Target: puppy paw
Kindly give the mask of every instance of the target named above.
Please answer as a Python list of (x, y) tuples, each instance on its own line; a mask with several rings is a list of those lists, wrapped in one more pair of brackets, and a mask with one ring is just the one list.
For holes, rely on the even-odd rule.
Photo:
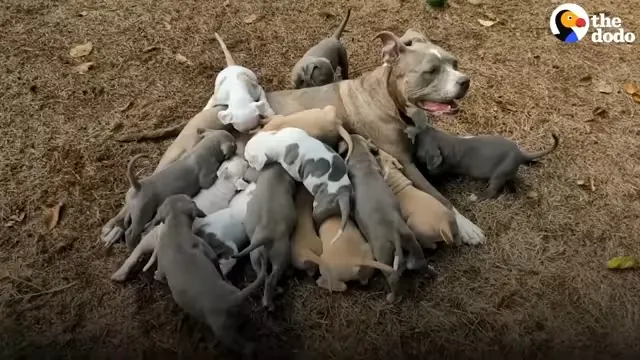
[(117, 271), (117, 272), (113, 274), (110, 278), (112, 280), (118, 282), (123, 282), (126, 280), (127, 274), (126, 272)]
[(386, 296), (386, 301), (390, 304), (394, 305), (400, 302), (402, 298), (401, 296), (393, 293), (388, 293)]
[(124, 230), (118, 226), (115, 226), (109, 230), (105, 235), (104, 230), (105, 230), (103, 227), (103, 232), (102, 239), (105, 248), (109, 248), (123, 237), (124, 233)]

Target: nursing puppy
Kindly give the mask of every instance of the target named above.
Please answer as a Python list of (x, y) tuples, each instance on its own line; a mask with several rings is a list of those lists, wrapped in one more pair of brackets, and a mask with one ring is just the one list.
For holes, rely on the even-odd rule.
[(474, 194), (470, 197), (471, 201), (481, 201), (497, 197), (505, 185), (512, 185), (520, 165), (532, 162), (554, 151), (559, 143), (557, 135), (552, 134), (554, 143), (549, 149), (533, 153), (523, 152), (517, 144), (501, 136), (482, 136), (462, 137), (456, 136), (430, 126), (407, 128), (406, 132), (415, 144), (415, 157), (425, 165), (427, 173), (433, 176), (443, 174), (463, 175), (478, 179), (488, 179), (489, 183), (487, 188), (479, 194)]
[(316, 280), (317, 285), (330, 291), (345, 291), (347, 287), (346, 282), (356, 280), (366, 285), (376, 269), (383, 271), (388, 277), (391, 290), (387, 297), (390, 302), (394, 302), (397, 291), (398, 274), (392, 267), (374, 260), (374, 256), (371, 248), (355, 225), (350, 219), (347, 223), (344, 233), (339, 240), (332, 242), (333, 235), (341, 226), (340, 217), (330, 217), (320, 225), (319, 232), (322, 243), (322, 254), (318, 259), (310, 255), (309, 260), (319, 263), (321, 276)]
[(136, 177), (133, 170), (134, 161), (145, 155), (137, 155), (130, 161), (127, 172), (131, 187), (126, 194), (127, 208), (129, 212), (124, 223), (128, 228), (125, 233), (125, 240), (128, 247), (132, 249), (137, 245), (144, 227), (152, 218), (157, 209), (165, 199), (172, 195), (183, 194), (194, 197), (201, 189), (211, 187), (217, 179), (216, 173), (221, 163), (231, 157), (236, 152), (236, 145), (233, 136), (226, 131), (218, 130), (199, 130), (200, 140), (191, 151), (162, 170), (140, 181)]
[[(352, 156), (347, 165), (349, 177), (352, 181), (354, 190), (355, 218), (357, 225), (371, 246), (375, 257), (379, 261), (388, 265), (393, 264), (393, 269), (398, 270), (400, 265), (404, 266), (402, 247), (407, 249), (409, 253), (406, 263), (406, 269), (418, 269), (427, 265), (421, 248), (401, 214), (400, 205), (383, 178), (381, 170), (374, 157), (370, 152), (370, 145), (364, 138), (358, 135), (353, 135), (354, 149)], [(389, 297), (389, 301), (395, 301), (395, 294), (393, 290)], [(388, 283), (392, 288), (392, 281), (386, 273)]]
[(348, 59), (347, 52), (343, 44), (340, 40), (341, 35), (350, 17), (351, 9), (348, 9), (346, 17), (341, 24), (332, 37), (324, 39), (307, 51), (299, 61), (295, 65), (292, 71), (292, 81), (296, 89), (326, 85), (334, 81), (335, 72), (338, 66), (341, 68), (341, 76), (342, 80), (348, 79)]
[(313, 209), (313, 197), (304, 186), (298, 186), (295, 198), (295, 202), (297, 214), (297, 223), (291, 239), (291, 259), (292, 265), (296, 268), (307, 272), (309, 276), (315, 275), (319, 258), (322, 253), (322, 242), (316, 231), (312, 213)]
[(168, 198), (160, 207), (151, 224), (158, 225), (163, 221), (166, 225), (166, 229), (161, 235), (155, 252), (158, 263), (155, 278), (168, 284), (175, 302), (190, 315), (208, 324), (220, 341), (235, 351), (247, 354), (253, 353), (254, 345), (243, 339), (237, 331), (238, 316), (242, 304), (250, 294), (259, 288), (264, 280), (266, 268), (264, 264), (256, 280), (242, 291), (224, 280), (220, 272), (215, 253), (204, 241), (192, 233), (192, 222), (197, 217), (206, 216), (187, 195), (175, 195)]
[(227, 124), (231, 123), (235, 129), (241, 132), (245, 132), (256, 128), (259, 124), (261, 117), (269, 117), (275, 115), (268, 102), (264, 90), (259, 84), (257, 77), (254, 72), (244, 67), (237, 65), (222, 39), (217, 33), (214, 34), (224, 53), (227, 65), (217, 76), (215, 82), (214, 94), (205, 108), (205, 110), (220, 105), (226, 105), (228, 108), (219, 112), (218, 117), (223, 124)]
[(353, 189), (347, 173), (345, 162), (335, 151), (325, 144), (312, 137), (302, 129), (294, 128), (285, 128), (279, 131), (259, 132), (248, 142), (245, 148), (245, 158), (251, 167), (260, 170), (268, 163), (277, 162), (283, 167), (292, 178), (303, 183), (306, 189), (314, 196), (313, 213), (315, 224), (320, 224), (329, 217), (340, 214), (343, 224), (333, 240), (338, 239), (343, 232), (350, 214), (351, 200)]
[[(349, 134), (342, 125), (342, 121), (336, 114), (336, 107), (329, 105), (321, 109), (313, 109), (301, 111), (287, 116), (279, 115), (263, 120), (263, 126), (262, 131), (278, 131), (287, 127), (293, 127), (301, 129), (305, 131), (312, 137), (338, 150), (338, 153), (342, 153), (345, 149), (337, 144), (346, 145), (348, 151), (345, 160), (348, 160), (352, 152), (353, 144)], [(344, 139), (344, 143), (339, 142), (340, 138)]]
[(248, 184), (242, 179), (248, 167), (248, 164), (241, 155), (236, 155), (222, 163), (216, 173), (217, 179), (211, 187), (201, 190), (193, 199), (196, 204), (201, 210), (207, 214), (211, 214), (229, 206), (229, 203), (239, 190), (245, 189)]
[[(236, 195), (230, 202), (229, 207), (208, 215), (197, 224), (194, 221), (194, 233), (204, 239), (214, 250), (220, 259), (220, 265), (223, 275), (228, 274), (236, 263), (236, 259), (231, 257), (247, 246), (249, 241), (244, 223), (246, 215), (248, 202), (252, 197), (256, 187), (256, 183), (250, 183), (246, 189)], [(224, 245), (219, 252), (210, 242), (211, 236), (209, 235), (214, 235), (213, 242), (217, 239)]]
[(244, 221), (251, 243), (248, 247), (233, 257), (241, 257), (251, 253), (251, 262), (255, 269), (268, 261), (271, 265), (271, 270), (266, 281), (262, 305), (270, 310), (274, 310), (273, 299), (274, 291), (278, 281), (290, 262), (291, 243), (290, 238), (296, 224), (297, 216), (294, 198), (296, 182), (278, 163), (267, 165), (260, 171), (253, 196), (248, 202), (246, 216)]
[(383, 170), (384, 178), (391, 190), (399, 201), (402, 214), (407, 220), (408, 225), (423, 248), (436, 249), (436, 242), (444, 241), (448, 244), (454, 242), (459, 245), (458, 229), (453, 212), (448, 209), (429, 194), (417, 190), (401, 171), (402, 165), (389, 154), (381, 150), (377, 150), (376, 158)]

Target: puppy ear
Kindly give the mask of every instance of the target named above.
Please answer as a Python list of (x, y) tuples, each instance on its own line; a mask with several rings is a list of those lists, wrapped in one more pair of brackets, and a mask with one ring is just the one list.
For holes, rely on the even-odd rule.
[(415, 138), (418, 133), (420, 133), (420, 129), (418, 127), (410, 126), (405, 129), (405, 132), (412, 143), (415, 143)]
[(423, 155), (424, 159), (420, 159), (426, 164), (428, 170), (431, 171), (435, 170), (438, 166), (442, 163), (443, 159), (440, 148), (432, 142), (428, 142), (428, 143), (423, 145), (427, 148), (426, 154)]
[(203, 218), (207, 216), (207, 214), (199, 208), (195, 202), (196, 201), (192, 201), (192, 214), (194, 218)]
[(409, 28), (405, 32), (400, 38), (401, 42), (405, 45), (410, 47), (413, 43), (418, 42), (428, 43), (428, 41), (425, 36), (421, 33), (413, 29)]
[(221, 149), (225, 157), (225, 159), (229, 159), (231, 157), (236, 153), (237, 147), (235, 141), (226, 141), (221, 145)]
[(257, 111), (260, 115), (265, 115), (268, 111), (268, 105), (265, 101), (261, 100), (253, 103), (252, 104), (252, 105)]
[(338, 153), (339, 155), (343, 155), (348, 150), (348, 146), (346, 142), (343, 140), (341, 140), (338, 144)]
[(383, 46), (382, 51), (383, 62), (390, 65), (392, 61), (396, 59), (399, 55), (407, 50), (406, 46), (402, 43), (398, 37), (392, 33), (388, 31), (382, 31), (375, 35), (373, 39), (374, 40), (379, 38), (382, 42)]
[(247, 162), (248, 161), (251, 167), (260, 172), (265, 165), (267, 161), (267, 155), (263, 153), (259, 153), (252, 156), (248, 157), (247, 158)]
[(219, 180), (221, 178), (226, 180), (230, 178), (230, 175), (227, 164), (223, 163), (219, 168), (216, 173), (216, 174)]
[(228, 110), (222, 110), (218, 112), (218, 119), (225, 125), (226, 125), (232, 122), (232, 116), (233, 118), (231, 111), (227, 109)]
[(318, 65), (314, 63), (308, 63), (303, 67), (303, 71), (307, 84), (313, 84), (312, 77), (313, 73), (317, 68), (318, 70)]

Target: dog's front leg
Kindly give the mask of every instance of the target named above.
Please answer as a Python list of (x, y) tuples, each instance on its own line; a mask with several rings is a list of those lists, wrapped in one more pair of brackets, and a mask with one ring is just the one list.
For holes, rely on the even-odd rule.
[(454, 212), (456, 223), (459, 229), (459, 234), (462, 242), (471, 245), (477, 245), (485, 242), (486, 238), (482, 230), (464, 216), (436, 189), (431, 185), (417, 168), (414, 163), (410, 162), (411, 163), (403, 163), (403, 172), (412, 182), (415, 187), (420, 190), (429, 194)]
[(124, 236), (125, 228), (124, 221), (128, 210), (125, 204), (120, 210), (117, 215), (110, 219), (103, 227), (101, 231), (101, 239), (105, 247), (109, 247), (120, 240)]

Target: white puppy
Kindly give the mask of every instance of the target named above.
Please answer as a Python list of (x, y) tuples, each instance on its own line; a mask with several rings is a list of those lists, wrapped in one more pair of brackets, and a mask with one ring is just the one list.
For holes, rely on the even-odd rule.
[(345, 162), (331, 147), (312, 137), (302, 129), (289, 127), (276, 131), (262, 131), (253, 136), (245, 146), (245, 158), (251, 167), (261, 170), (266, 163), (277, 162), (282, 166), (293, 179), (302, 183), (314, 197), (313, 208), (313, 216), (316, 224), (320, 224), (330, 217), (340, 215), (342, 219), (341, 230), (335, 235), (334, 242), (343, 232), (350, 214), (350, 205), (353, 189), (347, 173), (347, 168)]
[[(256, 185), (255, 183), (250, 183), (246, 189), (236, 195), (231, 201), (228, 208), (223, 209), (207, 216), (199, 221), (199, 225), (194, 225), (194, 233), (206, 240), (208, 240), (206, 233), (212, 233), (231, 250), (233, 256), (248, 245), (249, 241), (244, 224), (244, 220), (247, 212), (247, 204), (253, 195)], [(236, 262), (235, 258), (219, 259), (220, 266), (224, 276), (232, 269)]]
[(218, 113), (219, 120), (224, 124), (232, 123), (235, 129), (241, 132), (245, 132), (256, 128), (259, 124), (261, 117), (269, 117), (275, 115), (268, 102), (266, 96), (264, 89), (259, 85), (257, 77), (253, 71), (244, 67), (237, 65), (220, 36), (216, 33), (214, 33), (225, 55), (227, 67), (218, 74), (215, 81), (215, 85), (214, 94), (205, 108), (205, 110), (218, 105), (225, 105), (229, 108)]
[[(249, 166), (242, 156), (237, 155), (223, 162), (217, 171), (217, 180), (210, 188), (201, 190), (193, 199), (198, 207), (206, 214), (211, 214), (228, 207), (231, 200), (236, 194), (238, 190), (243, 190), (248, 184), (242, 178)], [(202, 219), (197, 219), (197, 222), (201, 222)]]

